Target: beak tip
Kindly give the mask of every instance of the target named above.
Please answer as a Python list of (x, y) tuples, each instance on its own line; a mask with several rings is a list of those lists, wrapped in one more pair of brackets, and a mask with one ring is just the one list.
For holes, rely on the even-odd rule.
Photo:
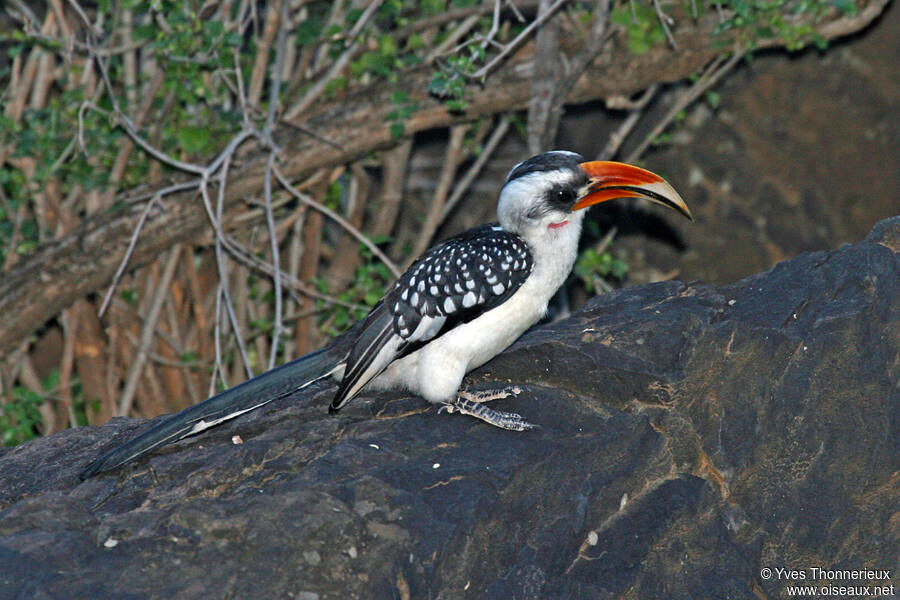
[(591, 161), (582, 163), (578, 166), (589, 176), (592, 185), (588, 194), (576, 203), (571, 210), (579, 210), (598, 203), (617, 198), (642, 198), (674, 210), (694, 223), (696, 221), (687, 205), (675, 189), (659, 175), (633, 165), (611, 161)]

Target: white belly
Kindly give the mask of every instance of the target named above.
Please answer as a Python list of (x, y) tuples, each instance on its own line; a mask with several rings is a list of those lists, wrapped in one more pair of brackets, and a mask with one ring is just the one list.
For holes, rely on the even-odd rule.
[(456, 394), (465, 374), (490, 360), (510, 345), (545, 314), (549, 299), (559, 286), (547, 286), (541, 278), (532, 277), (506, 302), (471, 321), (456, 327), (415, 352), (393, 363), (380, 375), (370, 383), (370, 389), (391, 389), (402, 387), (417, 394), (434, 403), (440, 403)]

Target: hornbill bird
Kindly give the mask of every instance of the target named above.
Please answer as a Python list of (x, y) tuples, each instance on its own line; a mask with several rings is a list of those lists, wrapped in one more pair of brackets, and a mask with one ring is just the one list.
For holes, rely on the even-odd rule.
[(512, 167), (499, 196), (498, 222), (464, 232), (433, 247), (412, 264), (364, 319), (326, 347), (271, 370), (171, 416), (92, 462), (81, 474), (82, 479), (128, 463), (162, 445), (199, 432), (267, 404), (326, 377), (335, 377), (340, 385), (328, 411), (337, 412), (362, 390), (406, 389), (452, 412), (467, 414), (501, 428), (522, 432), (533, 427), (521, 415), (492, 410), (482, 403), (492, 397), (467, 394), (458, 390), (465, 374), (499, 354), (545, 314), (550, 299), (567, 278), (574, 263), (586, 207), (617, 198), (645, 198), (692, 218), (688, 207), (676, 191), (660, 177), (644, 169), (618, 162), (588, 161), (574, 152), (553, 151), (530, 158)]

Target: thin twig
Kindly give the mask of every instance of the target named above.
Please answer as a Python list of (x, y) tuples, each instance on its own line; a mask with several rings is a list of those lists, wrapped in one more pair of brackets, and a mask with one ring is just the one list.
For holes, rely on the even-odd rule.
[[(485, 2), (471, 6), (449, 10), (421, 19), (417, 19), (393, 32), (396, 39), (404, 39), (414, 34), (460, 21), (472, 15), (483, 16), (493, 11), (493, 4)], [(524, 22), (520, 10), (511, 2), (507, 2), (520, 22)], [(517, 4), (530, 8), (537, 5), (537, 0), (522, 0)]]
[(150, 201), (142, 212), (131, 238), (128, 247), (108, 289), (101, 307), (98, 312), (98, 318), (102, 319), (109, 304), (113, 294), (129, 262), (144, 224), (150, 212), (156, 203), (169, 194), (198, 187), (201, 183), (198, 181), (193, 181), (170, 186), (153, 192), (150, 196)]
[(282, 25), (278, 32), (276, 43), (276, 47), (275, 62), (272, 68), (272, 74), (270, 86), (269, 101), (265, 130), (266, 138), (270, 137), (275, 124), (275, 119), (280, 107), (280, 98), (282, 78), (287, 42), (287, 38), (289, 23), (289, 19), (288, 14), (289, 8), (287, 0), (284, 0), (281, 4), (281, 14), (280, 21)]
[(212, 396), (215, 389), (215, 383), (217, 373), (225, 388), (230, 388), (222, 359), (221, 338), (220, 326), (222, 321), (222, 301), (224, 295), (222, 281), (220, 279), (215, 298), (216, 298), (214, 329), (214, 336), (215, 368), (210, 378), (209, 390), (207, 395)]
[[(206, 173), (206, 168), (192, 163), (188, 163), (174, 158), (155, 148), (147, 141), (142, 138), (135, 128), (129, 117), (123, 113), (119, 112), (118, 106), (116, 106), (114, 115), (112, 115), (132, 140), (146, 152), (161, 162), (179, 170), (185, 171), (193, 174), (202, 176)], [(92, 102), (86, 100), (82, 105), (82, 109), (89, 108), (101, 114), (110, 116), (110, 112), (101, 108)]]
[(598, 156), (598, 160), (611, 160), (616, 154), (641, 117), (644, 109), (655, 95), (658, 89), (658, 85), (654, 84), (647, 88), (638, 100), (629, 104), (629, 114), (616, 130), (610, 134), (608, 141)]
[(280, 90), (288, 27), (288, 0), (282, 0), (280, 8), (281, 15), (279, 20), (281, 24), (276, 41), (276, 55), (272, 73), (268, 112), (264, 135), (270, 146), (270, 150), (264, 176), (264, 195), (266, 222), (269, 233), (272, 258), (275, 310), (268, 368), (275, 367), (282, 330), (282, 294), (280, 272), (280, 255), (272, 205), (272, 172), (278, 151), (271, 137), (280, 103)]
[(380, 157), (382, 177), (382, 184), (377, 204), (380, 208), (375, 216), (375, 221), (371, 229), (373, 237), (380, 238), (390, 236), (396, 224), (402, 202), (413, 139), (409, 137), (400, 141), (398, 145), (382, 153)]
[(278, 32), (286, 30), (286, 25), (282, 20), (282, 16), (286, 11), (282, 10), (287, 0), (275, 0), (274, 4), (270, 1), (267, 11), (263, 33), (258, 39), (256, 54), (248, 91), (248, 99), (250, 104), (255, 106), (259, 104), (262, 94), (267, 69), (269, 62), (269, 55), (271, 46)]
[[(214, 176), (227, 157), (231, 157), (238, 147), (248, 138), (252, 136), (265, 139), (260, 133), (247, 125), (245, 115), (245, 127), (231, 139), (224, 150), (206, 167), (178, 160), (153, 147), (150, 143), (142, 138), (130, 118), (122, 112), (109, 77), (105, 62), (95, 51), (96, 45), (92, 39), (90, 46), (91, 55), (98, 66), (103, 81), (113, 106), (113, 113), (117, 121), (135, 143), (159, 161), (180, 170), (199, 175), (205, 182)], [(91, 102), (85, 102), (82, 107), (86, 105), (104, 115), (109, 113)], [(71, 4), (77, 6), (77, 1), (69, 0)], [(81, 10), (82, 19), (87, 19)], [(85, 21), (89, 28), (90, 23)], [(92, 33), (89, 37), (93, 38)]]
[(440, 223), (444, 205), (450, 190), (457, 168), (463, 157), (463, 141), (470, 127), (468, 124), (452, 126), (450, 132), (450, 138), (443, 162), (443, 167), (424, 222), (418, 235), (411, 254), (412, 259), (419, 256), (427, 249)]
[(250, 127), (250, 122), (248, 114), (248, 101), (245, 93), (241, 66), (240, 61), (240, 55), (237, 48), (232, 48), (232, 54), (235, 71), (235, 76), (237, 84), (237, 92), (243, 120), (244, 127), (245, 129)]
[(485, 49), (498, 33), (500, 22), (500, 14), (501, 0), (494, 0), (494, 7), (491, 27), (488, 33), (483, 40), (481, 45)]
[(109, 305), (115, 290), (129, 262), (145, 222), (151, 211), (161, 197), (161, 194), (154, 194), (142, 212), (132, 235), (125, 253), (114, 275), (98, 313), (98, 318), (102, 319)]
[(480, 154), (457, 184), (442, 210), (441, 217), (442, 223), (461, 199), (480, 172), (506, 134), (510, 126), (510, 121), (509, 117), (504, 115), (500, 119), (500, 121), (485, 144)]
[[(137, 126), (141, 126), (150, 112), (157, 92), (164, 82), (165, 72), (161, 69), (157, 69), (152, 79), (145, 87), (142, 93), (143, 97), (134, 118)], [(108, 194), (112, 195), (124, 175), (134, 144), (130, 139), (120, 139), (119, 144), (119, 150), (113, 164), (109, 179), (111, 185)]]
[(119, 416), (126, 416), (130, 413), (133, 403), (134, 395), (137, 389), (137, 385), (147, 359), (161, 309), (177, 266), (182, 245), (178, 244), (172, 248), (154, 294), (141, 334), (137, 353), (130, 367), (126, 380), (126, 384), (119, 402), (118, 411)]
[(321, 212), (336, 222), (368, 248), (376, 256), (385, 264), (395, 277), (399, 278), (402, 272), (392, 260), (388, 257), (366, 236), (344, 218), (330, 209), (307, 195), (302, 193), (292, 186), (276, 165), (273, 171), (280, 183), (295, 197), (302, 202)]
[(653, 0), (653, 4), (657, 15), (668, 41), (674, 50), (678, 50), (678, 46), (670, 29), (670, 24), (674, 24), (674, 20), (663, 12), (659, 0)]
[(346, 154), (347, 150), (341, 145), (325, 137), (297, 122), (282, 120), (281, 122), (290, 127), (294, 128), (318, 141), (330, 146), (339, 151)]
[[(301, 256), (303, 252), (301, 236), (306, 214), (309, 209), (306, 205), (300, 205), (297, 210), (297, 217), (291, 221), (291, 229), (290, 242), (288, 256), (288, 272), (295, 273), (299, 271)], [(295, 355), (296, 346), (293, 337), (289, 337), (285, 342), (283, 349), (285, 361)], [(288, 305), (286, 319), (291, 320), (293, 316), (302, 310), (304, 303), (297, 299)]]
[[(112, 306), (120, 311), (121, 315), (126, 316), (138, 322), (142, 328), (147, 321), (147, 317), (141, 314), (139, 310), (129, 304), (121, 299), (117, 298), (113, 300)], [(154, 336), (164, 343), (174, 352), (181, 354), (185, 353), (185, 349), (173, 335), (161, 329), (157, 328), (154, 333)], [(130, 331), (126, 331), (125, 336), (137, 347), (138, 341)], [(190, 256), (189, 252), (185, 252), (186, 255)], [(183, 264), (187, 261), (183, 261), (179, 264)]]
[(280, 256), (272, 206), (272, 169), (275, 163), (275, 151), (269, 153), (264, 179), (264, 192), (266, 223), (269, 234), (272, 258), (275, 310), (273, 325), (272, 340), (268, 365), (270, 369), (274, 367), (282, 328), (282, 293), (280, 273)]
[[(425, 64), (431, 64), (436, 59), (447, 54), (455, 54), (460, 48), (453, 46), (474, 27), (480, 22), (480, 15), (475, 14), (468, 17), (461, 23), (436, 47), (429, 52), (424, 61)], [(454, 48), (448, 52), (451, 47)]]
[(567, 1), (565, 0), (558, 0), (527, 26), (523, 30), (518, 36), (508, 43), (502, 51), (489, 62), (471, 76), (476, 80), (484, 80), (487, 74), (491, 71), (499, 64), (526, 39), (531, 35), (534, 30), (548, 19), (553, 16), (558, 9)]
[(158, 196), (162, 197), (170, 194), (199, 188), (202, 182), (199, 178), (175, 184), (161, 189), (148, 191), (134, 196), (121, 199), (122, 204), (131, 204), (136, 203)]
[(604, 236), (600, 241), (595, 248), (595, 252), (601, 254), (605, 252), (609, 247), (617, 234), (618, 230), (615, 225), (608, 230)]
[[(20, 11), (25, 15), (25, 19), (22, 23), (27, 26), (31, 23), (36, 24), (40, 22), (35, 14), (28, 5), (20, 0), (13, 0), (13, 2)], [(15, 17), (15, 13), (8, 10), (8, 14)]]
[(72, 395), (71, 381), (75, 356), (75, 341), (77, 336), (78, 322), (77, 314), (73, 311), (66, 309), (62, 311), (60, 320), (62, 325), (64, 342), (62, 356), (60, 361), (58, 387), (58, 392), (65, 405), (69, 421), (69, 427), (73, 428), (78, 426)]
[(698, 98), (707, 90), (714, 85), (728, 72), (733, 68), (744, 55), (744, 50), (734, 52), (730, 59), (722, 64), (722, 58), (717, 58), (696, 82), (679, 96), (668, 111), (645, 137), (642, 141), (626, 158), (625, 162), (632, 162), (642, 155), (646, 149), (666, 128), (678, 114)]
[[(16, 210), (12, 211), (8, 202), (4, 202), (7, 219), (14, 213), (13, 223), (13, 227), (5, 254), (4, 259), (3, 272), (9, 272), (13, 265), (17, 259), (17, 254), (16, 250), (24, 221), (27, 204), (26, 202), (21, 202)], [(0, 187), (0, 195), (6, 200), (5, 192)]]
[(243, 339), (231, 297), (227, 266), (222, 248), (223, 240), (225, 236), (222, 226), (224, 207), (224, 198), (226, 183), (232, 155), (228, 153), (224, 160), (219, 175), (219, 183), (215, 216), (213, 216), (206, 181), (201, 185), (201, 194), (203, 198), (203, 202), (214, 229), (215, 235), (215, 253), (225, 308), (232, 327), (244, 368), (248, 379), (253, 377), (253, 372)]
[[(248, 199), (247, 204), (255, 208), (251, 208), (240, 213), (232, 217), (229, 221), (233, 228), (238, 228), (244, 224), (253, 224), (259, 221), (261, 217), (265, 221), (265, 210), (266, 212), (265, 202), (258, 202)], [(287, 205), (295, 201), (291, 196), (286, 194), (281, 197), (272, 201), (271, 207), (273, 211), (277, 211)], [(283, 222), (276, 225), (279, 228), (283, 227)]]
[[(221, 240), (224, 249), (238, 262), (257, 271), (265, 276), (273, 277), (275, 273), (270, 264), (260, 259), (252, 252), (228, 234), (224, 234)], [(324, 302), (330, 304), (342, 306), (354, 309), (368, 309), (365, 305), (344, 301), (332, 296), (318, 292), (312, 287), (297, 279), (284, 271), (280, 271), (281, 286), (287, 289)]]
[[(129, 50), (123, 54), (123, 76), (124, 80), (127, 105), (130, 110), (134, 110), (138, 101), (138, 90), (137, 59), (135, 50)], [(123, 44), (127, 44), (131, 42), (133, 30), (134, 14), (131, 9), (124, 9), (122, 12), (122, 24), (120, 36)]]
[(328, 72), (315, 83), (285, 114), (285, 119), (289, 120), (293, 119), (305, 111), (325, 90), (329, 83), (338, 77), (353, 57), (355, 49), (359, 41), (359, 35), (363, 28), (374, 15), (383, 0), (372, 0), (351, 31), (349, 35), (350, 42), (346, 49), (332, 65)]
[[(329, 54), (326, 47), (336, 40), (337, 36), (333, 36), (326, 40), (321, 35), (319, 39), (311, 49), (310, 64), (300, 73), (308, 82), (318, 77), (324, 70), (320, 63), (325, 61), (325, 57)], [(345, 0), (334, 0), (331, 4), (328, 16), (323, 27), (323, 31), (337, 29), (342, 31), (341, 23), (344, 19), (345, 15)]]

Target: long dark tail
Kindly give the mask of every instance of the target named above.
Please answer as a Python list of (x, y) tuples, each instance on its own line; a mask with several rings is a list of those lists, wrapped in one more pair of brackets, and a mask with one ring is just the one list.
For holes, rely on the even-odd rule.
[(83, 480), (105, 471), (118, 467), (134, 460), (165, 444), (184, 438), (261, 407), (326, 377), (343, 365), (345, 355), (334, 344), (282, 365), (176, 413), (129, 441), (109, 451), (91, 463), (80, 475)]

